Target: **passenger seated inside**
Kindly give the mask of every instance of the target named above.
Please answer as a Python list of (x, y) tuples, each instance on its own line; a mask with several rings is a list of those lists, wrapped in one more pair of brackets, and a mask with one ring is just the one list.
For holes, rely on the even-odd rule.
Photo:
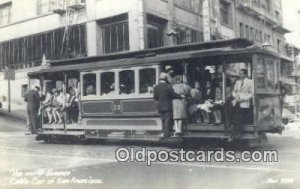
[(143, 85), (142, 85), (140, 90), (141, 92), (139, 93), (143, 94), (148, 93), (148, 94), (152, 94), (153, 92), (153, 85), (152, 87), (150, 83), (143, 83)]
[(86, 93), (87, 97), (89, 95), (95, 95), (96, 93), (96, 92), (95, 88), (93, 84), (89, 84), (86, 89)]
[(127, 95), (132, 94), (135, 92), (135, 88), (134, 75), (134, 71), (132, 70), (124, 70), (119, 73), (119, 94), (123, 95)]
[(191, 89), (191, 95), (189, 111), (192, 123), (202, 123), (200, 110), (199, 110), (197, 106), (202, 103), (202, 92), (200, 86), (200, 84), (197, 80), (194, 84), (194, 88)]
[(207, 81), (205, 87), (203, 95), (203, 100), (201, 100), (205, 103), (200, 104), (197, 106), (200, 110), (203, 118), (204, 119), (204, 123), (209, 124), (207, 123), (211, 123), (210, 117), (209, 113), (211, 113), (211, 109), (214, 105), (213, 104), (213, 100), (215, 97), (214, 91), (211, 85), (211, 82), (209, 81)]
[(50, 91), (46, 93), (46, 97), (44, 101), (42, 103), (41, 109), (44, 110), (45, 117), (46, 117), (49, 124), (51, 124), (53, 121), (53, 116), (52, 111), (53, 105), (53, 101), (54, 95), (53, 97), (52, 91), (51, 93)]
[(67, 123), (77, 123), (78, 121), (79, 110), (78, 107), (78, 99), (76, 94), (76, 90), (72, 87), (69, 87), (66, 96), (66, 116)]
[(94, 73), (87, 73), (85, 74), (84, 74), (82, 78), (83, 78), (83, 96), (97, 95), (96, 94), (96, 74)]
[(110, 95), (115, 94), (115, 86), (114, 81), (101, 81), (102, 85), (101, 86), (101, 95)]
[(213, 107), (211, 107), (211, 111), (212, 110), (215, 122), (214, 124), (217, 125), (221, 124), (222, 120), (223, 101), (222, 100), (222, 91), (221, 87), (217, 86), (215, 90), (216, 91), (215, 94), (215, 98), (213, 102), (211, 103), (213, 103)]
[(154, 89), (154, 85), (156, 84), (156, 70), (153, 68), (145, 68), (140, 70), (139, 71), (139, 78), (140, 76), (139, 85), (139, 93), (142, 94), (152, 94)]
[(61, 123), (63, 122), (62, 117), (62, 113), (65, 107), (65, 98), (61, 90), (56, 90), (54, 94), (53, 104), (54, 108), (53, 106), (53, 110), (52, 113), (53, 111), (54, 122), (52, 123)]
[(134, 93), (134, 91), (133, 87), (129, 86), (125, 84), (120, 84), (119, 93), (122, 94), (130, 94)]

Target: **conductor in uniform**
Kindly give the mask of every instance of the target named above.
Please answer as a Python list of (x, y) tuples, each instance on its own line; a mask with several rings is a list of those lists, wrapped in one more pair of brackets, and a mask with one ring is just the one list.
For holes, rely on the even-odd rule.
[(38, 125), (38, 113), (40, 105), (40, 99), (39, 94), (40, 88), (37, 86), (34, 87), (34, 88), (26, 93), (24, 101), (25, 100), (27, 103), (27, 112), (29, 124), (30, 129), (31, 133), (32, 134), (36, 134), (37, 129)]
[(172, 122), (173, 124), (173, 120), (172, 111), (173, 111), (172, 106), (172, 100), (175, 99), (180, 99), (184, 98), (184, 95), (180, 95), (174, 92), (174, 91), (170, 83), (168, 83), (168, 77), (166, 73), (162, 72), (159, 77), (160, 81), (160, 83), (154, 87), (154, 98), (157, 102), (157, 108), (161, 118), (162, 122), (162, 134), (161, 138), (167, 138), (171, 136), (171, 131), (173, 127)]

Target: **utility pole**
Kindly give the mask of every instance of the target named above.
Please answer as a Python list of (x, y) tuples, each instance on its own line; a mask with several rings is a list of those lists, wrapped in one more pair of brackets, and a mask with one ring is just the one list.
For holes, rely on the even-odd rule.
[(11, 110), (11, 80), (14, 80), (15, 78), (15, 73), (14, 69), (10, 69), (9, 67), (6, 67), (4, 71), (4, 79), (7, 80), (8, 80), (8, 111), (10, 114)]

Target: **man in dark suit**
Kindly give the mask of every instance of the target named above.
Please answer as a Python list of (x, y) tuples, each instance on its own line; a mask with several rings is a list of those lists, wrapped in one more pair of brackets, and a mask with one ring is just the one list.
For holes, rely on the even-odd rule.
[(31, 134), (36, 134), (38, 121), (38, 113), (40, 105), (40, 100), (39, 93), (38, 93), (40, 89), (38, 86), (35, 86), (34, 88), (26, 93), (24, 101), (25, 100), (27, 103), (27, 112), (28, 118)]
[(167, 81), (168, 77), (167, 74), (162, 72), (160, 75), (160, 83), (154, 87), (154, 98), (157, 102), (157, 108), (161, 118), (162, 122), (162, 138), (167, 138), (171, 136), (170, 132), (173, 126), (172, 125), (172, 110), (173, 112), (172, 105), (172, 101), (174, 98), (181, 99), (185, 97), (175, 93), (171, 85)]

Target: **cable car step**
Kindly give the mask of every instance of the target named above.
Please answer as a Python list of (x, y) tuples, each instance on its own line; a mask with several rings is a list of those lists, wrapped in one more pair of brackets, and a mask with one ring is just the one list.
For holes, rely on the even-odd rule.
[[(231, 137), (230, 134), (218, 133), (208, 133), (192, 132), (187, 132), (181, 137), (184, 138), (207, 138), (224, 139), (229, 139)], [(241, 139), (248, 140), (257, 139), (260, 137), (256, 134), (249, 134), (247, 133), (243, 135)]]
[[(187, 125), (187, 130), (190, 131), (224, 131), (224, 125), (219, 125), (215, 126), (217, 125), (207, 124), (191, 124)], [(251, 125), (247, 125), (244, 127), (244, 131), (247, 132), (251, 132), (255, 131), (255, 126)], [(232, 129), (227, 129), (230, 130)]]
[[(41, 127), (44, 129), (64, 129), (64, 125), (62, 124), (45, 124)], [(83, 129), (85, 128), (82, 124), (76, 123), (72, 124), (66, 124), (66, 129)]]
[(36, 133), (39, 135), (74, 135), (72, 136), (84, 135), (84, 131), (66, 131), (66, 132), (63, 130), (49, 130), (47, 131), (43, 131)]

